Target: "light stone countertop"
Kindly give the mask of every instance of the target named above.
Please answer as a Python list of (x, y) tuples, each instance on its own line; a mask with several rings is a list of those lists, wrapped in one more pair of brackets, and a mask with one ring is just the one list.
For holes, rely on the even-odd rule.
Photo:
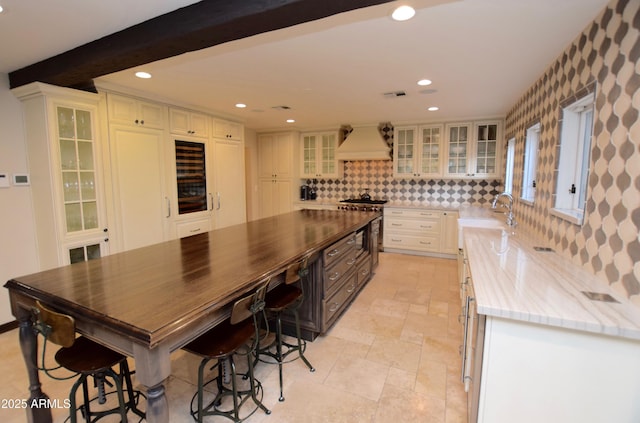
[[(529, 322), (632, 339), (640, 341), (640, 309), (587, 271), (554, 252), (541, 252), (534, 250), (533, 246), (544, 246), (519, 233), (512, 235), (502, 229), (464, 228), (464, 247), (469, 264), (479, 314)], [(609, 295), (620, 302), (616, 303), (590, 300), (581, 291), (595, 292)]]

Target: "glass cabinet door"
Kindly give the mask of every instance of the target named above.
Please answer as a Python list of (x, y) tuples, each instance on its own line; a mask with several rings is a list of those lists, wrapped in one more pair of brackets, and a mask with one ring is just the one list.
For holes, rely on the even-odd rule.
[(440, 170), (440, 153), (441, 131), (441, 127), (423, 127), (421, 130), (421, 158), (420, 174), (439, 174)]
[(468, 143), (469, 141), (469, 125), (456, 125), (448, 127), (448, 155), (447, 172), (450, 174), (467, 174)]
[(207, 200), (206, 169), (205, 144), (202, 142), (194, 142), (175, 140), (176, 168), (178, 207), (179, 214), (193, 213), (207, 210), (208, 206)]
[(93, 132), (91, 112), (86, 110), (57, 106), (58, 139), (60, 152), (60, 161), (66, 233), (95, 229), (99, 228), (98, 202), (96, 190), (95, 147)]
[(482, 124), (476, 126), (477, 132), (476, 150), (475, 171), (479, 174), (492, 174), (496, 173), (496, 163), (497, 139), (498, 135), (497, 124)]
[(303, 151), (303, 175), (308, 177), (313, 178), (318, 176), (317, 161), (317, 140), (316, 135), (303, 135), (303, 143), (302, 147)]
[(337, 163), (335, 158), (335, 154), (337, 146), (337, 139), (336, 134), (323, 134), (321, 137), (321, 175), (334, 175), (337, 171), (336, 167)]
[(398, 128), (394, 136), (396, 158), (395, 163), (395, 175), (403, 175), (414, 176), (414, 165), (415, 163), (414, 156), (416, 129), (414, 128)]

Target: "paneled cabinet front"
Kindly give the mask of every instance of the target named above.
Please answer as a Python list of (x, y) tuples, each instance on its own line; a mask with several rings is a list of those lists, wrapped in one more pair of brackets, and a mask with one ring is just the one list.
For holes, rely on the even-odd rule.
[(183, 109), (173, 108), (173, 107), (169, 109), (170, 127), (171, 133), (178, 135), (183, 135), (192, 137), (207, 138), (209, 135), (209, 126), (210, 118), (208, 115)]
[(299, 174), (294, 166), (294, 159), (298, 137), (298, 133), (277, 133), (273, 134), (262, 134), (258, 136), (258, 164), (260, 211), (261, 217), (267, 217), (277, 214), (288, 212), (293, 209), (293, 202), (298, 184), (296, 177)]
[(165, 112), (166, 108), (164, 105), (131, 97), (109, 93), (107, 96), (108, 108), (108, 117), (110, 125), (114, 123), (148, 128), (163, 129), (165, 124)]
[(452, 255), (457, 253), (457, 213), (453, 211), (440, 211), (421, 209), (388, 207), (384, 209), (384, 221), (383, 242), (385, 250), (415, 254), (441, 254)]
[(446, 125), (446, 154), (445, 177), (474, 178), (488, 178), (500, 176), (501, 140), (502, 134), (500, 121), (485, 121), (469, 123), (454, 123)]
[(419, 126), (397, 127), (394, 131), (394, 139), (396, 145), (394, 149), (394, 177), (413, 178), (437, 177), (442, 175), (442, 125), (423, 125)]

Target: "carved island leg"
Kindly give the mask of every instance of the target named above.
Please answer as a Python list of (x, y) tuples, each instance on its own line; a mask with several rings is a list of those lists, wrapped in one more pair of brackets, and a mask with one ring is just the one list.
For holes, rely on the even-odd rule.
[(147, 397), (146, 420), (149, 423), (169, 423), (169, 407), (165, 387), (165, 383), (171, 372), (170, 354), (167, 348), (159, 347), (150, 350), (137, 345), (134, 348), (134, 356), (136, 368), (136, 378), (147, 389)]
[(19, 324), (19, 340), (21, 349), (28, 373), (30, 394), (26, 410), (27, 414), (27, 421), (30, 423), (52, 423), (52, 418), (51, 410), (48, 408), (49, 398), (43, 391), (42, 392), (37, 363), (38, 357), (38, 350), (37, 335), (33, 328), (30, 313), (24, 311), (18, 316)]

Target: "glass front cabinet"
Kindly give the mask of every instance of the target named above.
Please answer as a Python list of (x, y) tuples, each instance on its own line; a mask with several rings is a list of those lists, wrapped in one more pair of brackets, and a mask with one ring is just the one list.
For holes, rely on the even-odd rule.
[(445, 176), (464, 178), (487, 178), (498, 177), (500, 173), (500, 167), (499, 163), (500, 157), (501, 126), (499, 121), (447, 124), (445, 132), (446, 138), (446, 154)]
[(394, 177), (406, 177), (410, 178), (417, 177), (422, 178), (437, 177), (441, 176), (442, 172), (441, 167), (442, 125), (423, 125), (417, 126), (399, 127), (395, 128), (394, 139), (395, 146), (394, 151)]
[(301, 135), (301, 148), (302, 160), (301, 177), (310, 179), (319, 178), (339, 178), (342, 176), (341, 167), (336, 157), (336, 152), (338, 145), (338, 138), (337, 133), (332, 132), (328, 133), (306, 133)]
[(103, 193), (100, 147), (98, 136), (98, 95), (39, 83), (33, 83), (13, 90), (17, 97), (23, 102), (30, 176), (35, 218), (39, 260), (42, 268), (47, 268), (97, 258), (108, 254), (109, 237)]

